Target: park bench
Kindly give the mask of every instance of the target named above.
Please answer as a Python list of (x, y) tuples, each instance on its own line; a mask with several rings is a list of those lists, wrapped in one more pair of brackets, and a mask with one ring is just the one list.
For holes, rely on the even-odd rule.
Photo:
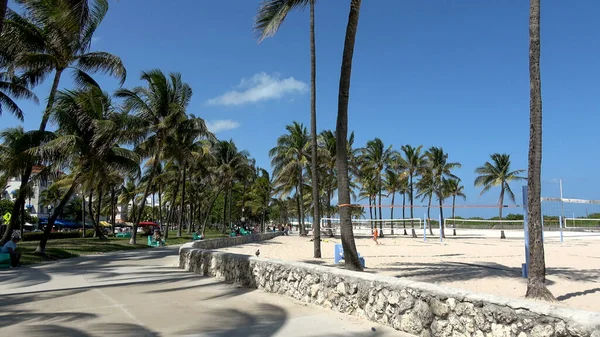
[(253, 234), (249, 231), (247, 231), (243, 228), (240, 228), (240, 234), (244, 235), (248, 235)]
[(148, 236), (148, 245), (154, 247), (158, 247), (162, 245), (163, 245), (164, 247), (164, 239), (162, 244), (161, 243), (161, 242), (154, 240), (155, 239), (151, 236)]
[(203, 236), (196, 233), (193, 233), (192, 240), (197, 241), (195, 240), (200, 240), (204, 239), (201, 237)]
[[(335, 253), (334, 259), (334, 263), (338, 265), (339, 261), (344, 259), (344, 253), (342, 244), (335, 244), (334, 249), (334, 255)], [(365, 267), (365, 260), (358, 252), (358, 257), (360, 261), (364, 269)]]
[(131, 238), (131, 233), (127, 232), (125, 233), (120, 233), (116, 234), (115, 238)]
[(11, 261), (10, 258), (10, 254), (6, 253), (0, 253), (0, 268), (9, 268), (10, 266)]

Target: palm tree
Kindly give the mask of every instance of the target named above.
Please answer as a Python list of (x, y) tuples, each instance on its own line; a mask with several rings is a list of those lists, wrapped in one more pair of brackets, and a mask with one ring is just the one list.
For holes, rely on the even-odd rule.
[(351, 217), (351, 207), (349, 173), (349, 163), (347, 142), (348, 134), (348, 107), (353, 55), (360, 10), (362, 0), (351, 0), (350, 9), (344, 44), (340, 77), (340, 81), (338, 99), (338, 111), (336, 125), (337, 164), (338, 178), (338, 196), (342, 245), (345, 253), (345, 265), (346, 269), (363, 271), (363, 269), (359, 260), (353, 233)]
[(545, 284), (545, 261), (541, 222), (541, 172), (542, 150), (542, 107), (540, 65), (540, 0), (530, 0), (529, 27), (529, 63), (530, 85), (530, 134), (528, 160), (528, 174), (527, 213), (530, 253), (526, 297), (548, 300), (554, 300), (554, 296), (550, 293)]
[(139, 206), (133, 220), (134, 224), (130, 243), (135, 245), (137, 227), (139, 222), (156, 173), (161, 161), (170, 155), (165, 150), (168, 144), (177, 143), (177, 126), (187, 120), (186, 111), (192, 95), (192, 90), (188, 84), (183, 82), (179, 73), (170, 73), (168, 77), (161, 71), (156, 69), (142, 72), (141, 79), (146, 82), (147, 87), (138, 86), (132, 89), (121, 89), (116, 92), (116, 96), (124, 99), (124, 111), (134, 111), (136, 117), (134, 121), (139, 137), (143, 137), (142, 141), (137, 144), (136, 151), (143, 157), (150, 157), (151, 169)]
[[(425, 168), (426, 169), (422, 169), (421, 175), (421, 179), (417, 182), (416, 186), (418, 190), (417, 197), (420, 197), (422, 201), (428, 200), (427, 209), (427, 216), (425, 220), (425, 225), (429, 226), (430, 235), (434, 236), (431, 224), (431, 219), (430, 212), (433, 195), (436, 193), (436, 184), (434, 179), (433, 174), (429, 169)], [(414, 234), (414, 228), (413, 231)]]
[(266, 37), (274, 35), (277, 31), (289, 12), (296, 8), (305, 8), (308, 4), (310, 8), (310, 47), (311, 69), (311, 111), (310, 115), (311, 125), (311, 166), (313, 217), (313, 230), (314, 246), (313, 253), (315, 258), (321, 258), (320, 235), (320, 224), (319, 199), (319, 181), (317, 151), (318, 146), (317, 141), (316, 98), (316, 49), (315, 36), (314, 9), (316, 0), (265, 0), (259, 8), (258, 13), (255, 19), (255, 28), (260, 35), (261, 42)]
[(444, 226), (443, 203), (444, 199), (448, 196), (447, 191), (447, 179), (455, 179), (457, 178), (451, 171), (456, 168), (460, 168), (461, 164), (457, 162), (448, 162), (448, 154), (444, 152), (441, 147), (431, 147), (426, 153), (427, 162), (426, 163), (427, 171), (431, 176), (434, 192), (438, 199), (439, 203), (441, 236), (445, 238)]
[[(2, 164), (0, 167), (0, 181), (4, 181), (8, 178), (19, 178), (23, 187), (22, 193), (26, 196), (30, 190), (30, 186), (29, 182), (24, 181), (24, 176), (31, 162), (38, 162), (39, 158), (29, 151), (36, 146), (48, 141), (54, 137), (53, 133), (49, 132), (40, 132), (36, 130), (26, 132), (23, 128), (19, 126), (20, 127), (8, 128), (0, 132), (0, 137), (3, 141), (0, 145), (0, 161)], [(13, 205), (12, 218), (4, 235), (0, 241), (0, 244), (4, 244), (10, 238), (10, 234), (17, 224), (22, 222), (20, 218), (23, 207), (15, 209)]]
[[(67, 204), (76, 188), (83, 183), (93, 181), (99, 181), (104, 176), (104, 170), (117, 170), (131, 174), (136, 174), (139, 170), (140, 157), (132, 151), (121, 147), (117, 144), (128, 141), (123, 130), (125, 126), (122, 122), (121, 116), (113, 111), (110, 97), (94, 85), (75, 91), (58, 92), (56, 104), (53, 108), (52, 117), (58, 126), (56, 138), (34, 149), (35, 153), (46, 160), (51, 160), (54, 167), (67, 167), (71, 173), (63, 179), (64, 186), (68, 188), (60, 202), (53, 212), (44, 231), (44, 235), (35, 252), (43, 255), (54, 222)], [(97, 235), (102, 239), (103, 235), (96, 222), (94, 222)]]
[[(518, 175), (524, 172), (524, 170), (519, 170), (511, 171), (510, 164), (511, 164), (510, 155), (495, 153), (490, 156), (491, 162), (487, 161), (483, 166), (476, 168), (475, 173), (479, 175), (475, 179), (474, 184), (477, 188), (479, 186), (483, 188), (480, 194), (481, 196), (493, 187), (500, 186), (500, 195), (498, 203), (499, 213), (499, 219), (502, 220), (502, 212), (504, 205), (504, 197), (506, 193), (511, 201), (515, 203), (515, 197), (510, 187), (510, 182), (517, 181), (525, 178)], [(501, 239), (505, 238), (504, 230), (502, 228), (501, 233)]]
[[(447, 194), (451, 196), (452, 196), (452, 213), (451, 218), (455, 219), (455, 202), (457, 197), (463, 198), (463, 200), (466, 200), (466, 196), (464, 192), (464, 187), (461, 183), (460, 179), (448, 179), (447, 182)], [(453, 236), (457, 235), (456, 234), (456, 228), (453, 228)]]
[(277, 140), (277, 145), (268, 152), (270, 156), (276, 183), (276, 185), (281, 185), (286, 181), (294, 179), (296, 183), (296, 189), (299, 202), (299, 218), (300, 234), (305, 235), (306, 230), (304, 226), (304, 205), (303, 198), (304, 176), (304, 170), (308, 161), (307, 154), (307, 150), (310, 140), (306, 128), (303, 124), (294, 121), (293, 124), (286, 126), (287, 133), (281, 136)]
[[(387, 197), (392, 196), (391, 201), (391, 213), (390, 217), (393, 221), (394, 218), (394, 212), (395, 198), (396, 194), (400, 189), (401, 181), (400, 176), (395, 170), (389, 169), (385, 171), (384, 189), (388, 192)], [(391, 234), (394, 235), (393, 226), (393, 222), (391, 224)]]
[(374, 178), (377, 185), (378, 205), (379, 213), (380, 227), (380, 231), (381, 237), (383, 237), (382, 208), (383, 174), (384, 170), (388, 168), (394, 156), (394, 152), (391, 147), (393, 146), (385, 147), (381, 139), (375, 137), (375, 139), (367, 142), (366, 146), (362, 151), (359, 161), (364, 168), (365, 173), (370, 175)]
[(250, 199), (248, 205), (255, 213), (260, 214), (261, 220), (261, 226), (260, 224), (261, 233), (264, 232), (266, 217), (272, 197), (272, 182), (267, 171), (263, 169), (260, 169), (260, 175), (254, 182), (251, 188)]
[[(403, 165), (408, 173), (409, 181), (408, 191), (410, 203), (410, 215), (411, 219), (414, 218), (414, 193), (415, 191), (414, 178), (419, 175), (421, 171), (425, 164), (425, 155), (421, 153), (422, 146), (414, 147), (410, 145), (405, 145), (400, 148), (404, 154), (404, 161)], [(414, 229), (414, 223), (415, 222), (411, 221), (412, 233), (412, 237), (416, 238), (416, 233)]]
[[(21, 0), (25, 13), (21, 15), (11, 11), (5, 23), (5, 28), (11, 26), (10, 34), (4, 34), (0, 54), (12, 56), (16, 54), (12, 66), (25, 72), (24, 77), (30, 83), (39, 83), (50, 73), (54, 71), (54, 77), (43, 116), (38, 130), (44, 132), (50, 116), (63, 72), (67, 69), (73, 69), (75, 83), (96, 83), (88, 73), (100, 71), (120, 78), (121, 85), (125, 82), (126, 71), (119, 57), (106, 52), (90, 52), (91, 42), (95, 31), (103, 20), (108, 10), (108, 0), (93, 0), (92, 6), (81, 0), (61, 0), (33, 1)], [(31, 162), (21, 178), (23, 183), (14, 205), (13, 213), (18, 212), (25, 202), (25, 185), (29, 182), (33, 164)], [(12, 219), (2, 240), (6, 239), (17, 221)]]
[[(223, 226), (221, 231), (225, 232), (225, 230), (228, 226), (227, 215), (227, 210), (231, 208), (230, 202), (232, 199), (232, 194), (235, 181), (246, 167), (249, 155), (246, 151), (239, 151), (233, 140), (228, 141), (219, 141), (214, 147), (214, 155), (216, 162), (216, 173), (219, 178), (224, 190)], [(229, 222), (231, 222), (231, 217), (229, 217)]]

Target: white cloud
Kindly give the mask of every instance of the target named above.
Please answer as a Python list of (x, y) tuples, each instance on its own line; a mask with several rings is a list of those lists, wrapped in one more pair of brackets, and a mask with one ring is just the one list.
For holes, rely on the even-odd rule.
[(292, 77), (286, 78), (281, 78), (279, 74), (269, 75), (263, 72), (261, 72), (249, 78), (242, 79), (236, 90), (229, 91), (222, 95), (207, 101), (208, 105), (216, 105), (233, 106), (273, 99), (277, 99), (282, 97), (287, 94), (300, 93), (306, 92), (309, 85)]
[(210, 121), (206, 122), (206, 125), (209, 130), (210, 131), (214, 133), (218, 133), (222, 131), (230, 130), (238, 128), (240, 125), (240, 123), (236, 121), (229, 119), (225, 119), (227, 120), (218, 120)]
[(91, 40), (92, 43), (95, 43), (99, 41), (100, 39), (100, 37), (92, 37)]

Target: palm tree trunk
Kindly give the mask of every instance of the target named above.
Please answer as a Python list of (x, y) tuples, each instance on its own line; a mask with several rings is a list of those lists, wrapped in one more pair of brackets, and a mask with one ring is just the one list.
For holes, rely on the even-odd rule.
[(431, 223), (430, 211), (432, 199), (432, 194), (430, 193), (429, 195), (427, 211), (427, 220), (426, 220), (429, 226), (430, 234), (430, 235), (434, 236)]
[[(455, 219), (455, 203), (456, 195), (453, 195), (452, 208), (452, 213), (451, 218), (454, 219)], [(453, 236), (456, 236), (456, 227), (454, 224), (453, 229)]]
[(440, 208), (439, 213), (440, 211), (440, 220), (439, 218), (440, 224), (439, 223), (440, 228), (440, 236), (441, 234), (442, 238), (445, 238), (444, 218), (443, 209), (443, 199), (440, 195), (439, 197), (439, 204)]
[(165, 224), (163, 223), (162, 208), (163, 206), (162, 201), (161, 184), (158, 184), (158, 192), (159, 206), (158, 210), (159, 216), (159, 227), (161, 227)]
[(156, 218), (155, 211), (155, 192), (153, 188), (152, 195), (152, 222), (155, 222)]
[(300, 168), (299, 173), (299, 181), (298, 188), (300, 207), (299, 221), (301, 229), (300, 231), (300, 235), (305, 236), (307, 235), (305, 226), (304, 225), (304, 210), (303, 189), (303, 183), (302, 168)]
[(374, 223), (373, 220), (373, 213), (372, 200), (371, 195), (368, 196), (369, 200), (369, 207), (370, 223), (371, 230), (373, 230)]
[[(100, 239), (104, 239), (105, 238), (99, 226), (99, 213), (97, 213), (96, 217), (94, 216), (92, 200), (93, 200), (93, 188), (92, 190), (91, 188), (90, 193), (88, 200), (88, 208), (90, 216), (94, 229), (94, 236)], [(99, 209), (101, 207), (98, 207), (98, 211)]]
[(318, 166), (317, 149), (317, 137), (316, 102), (316, 53), (315, 32), (314, 13), (315, 1), (313, 0), (310, 3), (310, 41), (311, 85), (311, 160), (312, 182), (313, 221), (313, 237), (314, 241), (313, 254), (313, 258), (321, 258), (321, 236), (320, 232), (319, 191), (319, 175), (317, 170)]
[(529, 33), (529, 61), (530, 83), (530, 133), (528, 163), (528, 196), (527, 200), (528, 206), (528, 224), (530, 252), (530, 256), (526, 297), (549, 300), (554, 300), (554, 297), (546, 287), (545, 282), (545, 262), (541, 223), (541, 186), (542, 136), (542, 104), (540, 70), (540, 0), (530, 0)]
[(332, 217), (331, 210), (331, 205), (332, 191), (330, 183), (328, 184), (327, 199), (326, 209), (328, 220), (327, 219), (328, 227), (328, 236), (330, 237), (334, 237), (334, 235), (332, 230), (331, 215)]
[(229, 193), (228, 214), (228, 218), (229, 224), (228, 222), (229, 228), (233, 228), (232, 223), (232, 219), (231, 215), (233, 196), (233, 188), (230, 188)]
[[(406, 193), (403, 192), (402, 197), (402, 206), (403, 204), (402, 213), (403, 219), (405, 219), (405, 214), (406, 198)], [(406, 226), (406, 221), (403, 221), (403, 235), (407, 235)]]
[[(394, 217), (394, 210), (395, 194), (396, 194), (395, 191), (392, 193), (391, 208), (391, 218), (393, 221)], [(393, 222), (390, 223), (391, 227), (391, 233), (393, 236), (394, 232), (393, 227)]]
[(167, 239), (169, 235), (169, 231), (171, 223), (175, 218), (175, 213), (177, 208), (176, 205), (176, 197), (179, 191), (180, 183), (180, 181), (177, 177), (175, 187), (170, 205), (170, 208), (168, 212), (166, 224), (166, 229), (164, 235), (164, 239)]
[[(502, 184), (499, 201), (499, 219), (500, 221), (502, 220), (502, 216), (503, 202), (505, 190), (504, 187), (504, 181)], [(501, 230), (501, 239), (506, 239), (505, 234), (502, 222), (499, 222), (499, 226)]]
[(184, 204), (185, 206), (185, 201), (186, 179), (186, 164), (184, 161), (182, 164), (183, 171), (182, 169), (182, 176), (181, 180), (182, 184), (182, 189), (180, 206), (181, 210), (181, 215), (179, 220), (178, 229), (178, 237), (182, 237), (182, 230), (183, 220), (185, 211)]
[(96, 226), (97, 236), (101, 239), (106, 239), (106, 238), (100, 226), (100, 217), (102, 202), (103, 191), (101, 187), (100, 188), (98, 192), (98, 207), (96, 215), (96, 220), (97, 228)]
[(379, 173), (378, 182), (378, 193), (379, 215), (380, 237), (384, 238), (383, 228), (382, 213), (382, 180), (381, 173)]
[[(48, 219), (48, 222), (44, 230), (44, 234), (37, 247), (34, 254), (45, 255), (45, 250), (47, 242), (49, 239), (52, 228), (55, 222), (58, 217), (62, 212), (64, 208), (67, 204), (71, 197), (77, 185), (76, 183), (73, 183), (70, 188), (60, 201), (57, 207), (54, 208), (53, 213)], [(78, 179), (74, 179), (75, 181)]]
[[(135, 216), (130, 244), (136, 244), (136, 240), (137, 228), (142, 216), (146, 201), (146, 199), (150, 191), (155, 175), (158, 170), (158, 166), (160, 163), (159, 159), (159, 155), (162, 149), (159, 145), (154, 156), (154, 163), (149, 175), (146, 187), (144, 191), (138, 212), (137, 216)], [(168, 230), (165, 232), (168, 233)], [(135, 198), (134, 203), (135, 205)]]
[(226, 190), (224, 194), (223, 205), (223, 216), (222, 233), (225, 233), (226, 231), (226, 226), (227, 204), (228, 200), (229, 188)]
[(338, 171), (338, 194), (340, 213), (340, 223), (342, 244), (345, 256), (345, 269), (362, 271), (363, 269), (359, 259), (354, 238), (351, 218), (350, 191), (348, 169), (347, 144), (348, 122), (348, 107), (353, 55), (360, 10), (361, 0), (351, 0), (350, 9), (346, 31), (345, 38), (340, 76), (340, 80), (338, 100), (338, 111), (336, 125), (336, 164)]
[(295, 197), (297, 204), (298, 223), (298, 229), (299, 235), (302, 235), (302, 230), (300, 220), (300, 215), (301, 213), (300, 208), (301, 210), (299, 194), (297, 192)]
[(202, 226), (201, 230), (201, 234), (204, 238), (205, 234), (206, 225), (210, 216), (210, 214), (214, 205), (220, 194), (223, 189), (219, 189), (211, 201), (207, 210), (204, 217)]
[(116, 209), (115, 211), (116, 205), (116, 200), (115, 189), (113, 185), (111, 188), (111, 232), (114, 236), (115, 225), (116, 219), (115, 221), (116, 213)]

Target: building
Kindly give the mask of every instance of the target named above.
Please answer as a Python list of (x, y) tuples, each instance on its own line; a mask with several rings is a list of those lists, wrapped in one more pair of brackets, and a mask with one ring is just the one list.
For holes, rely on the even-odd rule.
[[(44, 218), (48, 217), (49, 209), (43, 206), (42, 194), (52, 183), (52, 179), (40, 179), (40, 180), (32, 183), (32, 188), (25, 202), (25, 206), (31, 215), (40, 218)], [(1, 196), (1, 199), (5, 199), (13, 201), (16, 199), (21, 183), (20, 178), (9, 178), (7, 185)], [(32, 170), (32, 177), (41, 172), (43, 168), (42, 166), (34, 166)]]

